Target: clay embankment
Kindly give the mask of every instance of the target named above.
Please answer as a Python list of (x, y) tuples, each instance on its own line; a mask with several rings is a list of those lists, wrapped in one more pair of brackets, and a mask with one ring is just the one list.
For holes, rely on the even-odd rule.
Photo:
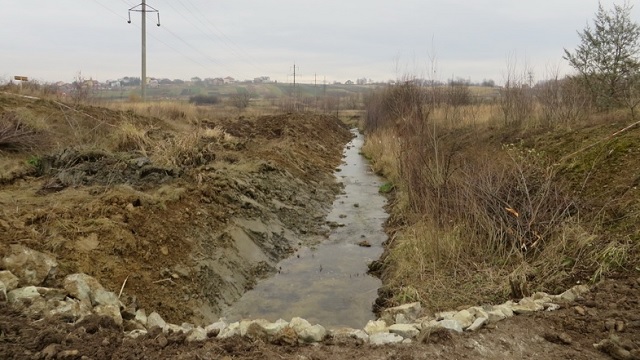
[(32, 131), (37, 147), (5, 147), (2, 160), (2, 188), (0, 194), (0, 256), (10, 256), (10, 245), (19, 245), (51, 255), (58, 263), (57, 272), (38, 285), (57, 287), (68, 274), (83, 273), (95, 278), (106, 288), (117, 293), (123, 287), (120, 299), (124, 305), (158, 312), (169, 321), (187, 321), (199, 324), (216, 320), (221, 305), (233, 302), (262, 277), (275, 272), (274, 265), (302, 245), (313, 244), (325, 238), (330, 230), (324, 219), (332, 201), (339, 189), (332, 172), (340, 162), (342, 147), (352, 137), (347, 128), (335, 118), (315, 115), (287, 115), (235, 120), (203, 121), (195, 125), (171, 122), (95, 107), (66, 108), (55, 102), (2, 95), (0, 117), (6, 124), (19, 124)]

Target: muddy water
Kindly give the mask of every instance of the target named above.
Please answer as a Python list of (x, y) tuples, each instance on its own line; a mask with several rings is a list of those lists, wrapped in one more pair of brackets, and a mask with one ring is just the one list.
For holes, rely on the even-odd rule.
[[(223, 314), (230, 322), (245, 318), (264, 318), (273, 322), (280, 318), (288, 320), (297, 315), (312, 322), (332, 327), (345, 326), (360, 328), (375, 317), (371, 309), (381, 283), (379, 279), (366, 274), (367, 263), (380, 257), (383, 250), (381, 244), (386, 238), (382, 225), (388, 216), (383, 209), (386, 199), (377, 192), (382, 181), (370, 171), (367, 161), (359, 153), (363, 140), (363, 136), (354, 130), (355, 138), (345, 147), (343, 163), (336, 175), (344, 185), (344, 193), (336, 198), (326, 221), (342, 225), (333, 230), (327, 240), (312, 248), (302, 248), (291, 257), (276, 265), (281, 270), (275, 276), (261, 281)], [(372, 247), (362, 247), (357, 244), (363, 241), (368, 242)]]

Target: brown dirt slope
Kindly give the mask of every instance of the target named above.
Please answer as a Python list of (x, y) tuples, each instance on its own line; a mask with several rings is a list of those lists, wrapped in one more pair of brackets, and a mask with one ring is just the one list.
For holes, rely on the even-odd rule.
[(158, 312), (170, 321), (202, 323), (215, 319), (220, 307), (235, 300), (259, 278), (273, 271), (275, 263), (301, 244), (317, 241), (328, 231), (323, 219), (338, 189), (332, 171), (340, 163), (342, 146), (351, 136), (347, 128), (336, 118), (307, 114), (293, 114), (192, 124), (171, 122), (93, 106), (71, 106), (52, 101), (0, 95), (0, 127), (25, 129), (29, 137), (18, 138), (18, 147), (0, 139), (0, 244), (0, 255), (12, 244), (19, 244), (54, 255), (59, 263), (59, 272), (49, 285), (54, 286), (69, 273), (82, 272), (96, 277), (106, 288), (117, 293), (126, 280), (122, 298), (125, 303)]

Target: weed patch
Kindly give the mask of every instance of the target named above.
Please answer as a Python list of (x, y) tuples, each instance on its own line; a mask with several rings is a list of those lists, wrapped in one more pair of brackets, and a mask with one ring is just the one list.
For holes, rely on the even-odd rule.
[[(580, 96), (568, 97), (570, 104), (538, 104), (534, 95), (524, 86), (513, 84), (501, 101), (493, 105), (440, 101), (435, 88), (425, 88), (409, 82), (379, 92), (369, 106), (365, 124), (367, 139), (363, 150), (372, 160), (374, 170), (386, 176), (397, 192), (392, 210), (393, 223), (389, 224), (392, 240), (383, 259), (383, 281), (391, 291), (386, 300), (390, 306), (409, 301), (420, 301), (430, 309), (454, 308), (463, 304), (501, 301), (509, 297), (517, 298), (538, 291), (558, 292), (575, 281), (596, 281), (614, 272), (623, 271), (638, 261), (638, 244), (630, 240), (638, 231), (637, 225), (639, 202), (632, 194), (638, 186), (637, 179), (629, 170), (637, 168), (640, 148), (635, 133), (627, 133), (605, 141), (593, 139), (606, 136), (623, 127), (590, 120), (582, 124), (572, 116), (571, 127), (585, 129), (576, 131), (567, 128), (568, 122), (550, 124), (550, 120), (560, 112), (573, 112)], [(549, 106), (557, 106), (552, 117)]]

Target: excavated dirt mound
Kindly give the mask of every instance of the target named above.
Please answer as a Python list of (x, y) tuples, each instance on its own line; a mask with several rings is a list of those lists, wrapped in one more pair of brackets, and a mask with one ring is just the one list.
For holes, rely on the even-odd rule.
[[(0, 120), (21, 118), (49, 145), (31, 150), (3, 152), (0, 201), (0, 257), (12, 243), (54, 255), (59, 264), (58, 275), (47, 284), (54, 286), (69, 273), (81, 272), (94, 276), (109, 290), (117, 293), (123, 288), (121, 298), (126, 305), (158, 312), (169, 321), (203, 323), (215, 321), (221, 307), (236, 300), (260, 278), (275, 272), (274, 264), (293, 252), (296, 247), (320, 242), (330, 231), (323, 218), (339, 189), (332, 172), (341, 161), (342, 146), (352, 137), (347, 127), (335, 117), (307, 114), (288, 114), (251, 119), (245, 118), (197, 124), (174, 124), (158, 119), (141, 117), (96, 107), (80, 107), (72, 111), (58, 102), (0, 96)], [(97, 124), (108, 130), (101, 134), (95, 133)], [(46, 114), (46, 124), (37, 121)]]

